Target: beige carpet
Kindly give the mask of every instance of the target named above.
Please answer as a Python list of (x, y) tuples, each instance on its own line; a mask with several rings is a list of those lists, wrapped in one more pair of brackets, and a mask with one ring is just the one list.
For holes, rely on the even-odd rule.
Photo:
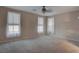
[(79, 48), (71, 43), (63, 39), (54, 37), (44, 36), (42, 37), (41, 37), (34, 39), (21, 40), (21, 41), (12, 42), (0, 45), (0, 52), (11, 53), (34, 53), (32, 52), (39, 53), (37, 52), (42, 53), (44, 53), (42, 52), (47, 53), (48, 53), (52, 52), (50, 53), (55, 52), (79, 52)]

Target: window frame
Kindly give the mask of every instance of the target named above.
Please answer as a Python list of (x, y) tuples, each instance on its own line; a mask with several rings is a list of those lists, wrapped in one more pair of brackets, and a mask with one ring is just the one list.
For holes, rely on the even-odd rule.
[[(47, 22), (47, 33), (49, 34), (53, 34), (54, 32), (54, 22), (55, 24), (54, 20), (54, 16), (52, 17), (48, 17)], [(50, 24), (52, 27), (52, 31), (48, 31), (50, 30), (49, 27), (50, 27), (49, 24), (49, 18), (52, 18), (52, 25)]]
[[(38, 22), (36, 23), (38, 23), (37, 27), (37, 32), (40, 33), (44, 33), (44, 17), (42, 16), (38, 16)], [(40, 25), (39, 22), (40, 18), (42, 18), (42, 23)], [(38, 30), (40, 28), (42, 28), (42, 30)]]
[[(8, 14), (7, 16), (7, 20), (6, 31), (6, 37), (11, 38), (9, 37), (13, 38), (11, 37), (17, 37), (21, 35), (21, 22), (20, 24), (21, 18), (21, 14), (16, 12), (9, 11), (7, 14)], [(9, 13), (19, 14), (20, 17), (19, 22), (18, 24), (13, 24), (15, 23), (10, 24), (8, 19), (10, 18), (8, 18), (9, 16)], [(13, 30), (14, 30), (14, 27), (15, 26), (19, 26), (19, 34), (17, 35), (18, 34), (12, 35), (9, 36), (9, 32), (8, 34), (9, 30), (9, 26), (13, 26)], [(14, 31), (12, 31), (14, 32), (16, 31)], [(14, 20), (14, 19), (13, 18), (13, 20)]]

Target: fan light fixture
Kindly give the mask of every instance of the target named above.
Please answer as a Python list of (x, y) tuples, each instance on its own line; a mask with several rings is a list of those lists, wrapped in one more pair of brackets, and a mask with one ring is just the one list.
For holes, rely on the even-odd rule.
[(45, 6), (43, 6), (42, 11), (44, 14), (46, 11), (46, 10)]

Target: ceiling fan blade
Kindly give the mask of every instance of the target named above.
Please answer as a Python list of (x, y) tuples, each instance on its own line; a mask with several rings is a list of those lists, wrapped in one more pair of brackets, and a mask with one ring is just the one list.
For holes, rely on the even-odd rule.
[(39, 11), (43, 13), (51, 13), (52, 11), (52, 10), (45, 6), (41, 6), (38, 8), (32, 10), (37, 12), (38, 11)]
[(52, 10), (46, 10), (46, 12), (52, 12)]

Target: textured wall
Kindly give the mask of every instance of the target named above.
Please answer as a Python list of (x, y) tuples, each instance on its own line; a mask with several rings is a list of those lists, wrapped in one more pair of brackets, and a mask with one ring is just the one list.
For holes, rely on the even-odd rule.
[(5, 9), (1, 8), (0, 9), (0, 41), (3, 41), (5, 37), (6, 33), (5, 34), (6, 29), (5, 31), (6, 25), (6, 15), (7, 13)]
[[(11, 9), (4, 7), (0, 7), (0, 41), (4, 41), (11, 40), (11, 37), (10, 39), (6, 38), (6, 31), (7, 17), (7, 12), (10, 11), (16, 12), (21, 14), (21, 36), (19, 37), (20, 39), (31, 38), (37, 37), (37, 30), (36, 32), (37, 28), (36, 29), (37, 25), (37, 15), (30, 13), (17, 10)], [(13, 39), (13, 38), (12, 37), (12, 39)]]
[(25, 38), (31, 38), (36, 37), (37, 33), (37, 19), (38, 19), (36, 15), (27, 13), (23, 13), (22, 16), (22, 37)]
[(76, 11), (72, 12), (62, 14), (56, 15), (55, 16), (55, 32), (56, 36), (62, 37), (71, 38), (69, 39), (79, 40), (78, 37), (79, 39), (79, 18), (78, 20), (79, 15), (79, 11)]

